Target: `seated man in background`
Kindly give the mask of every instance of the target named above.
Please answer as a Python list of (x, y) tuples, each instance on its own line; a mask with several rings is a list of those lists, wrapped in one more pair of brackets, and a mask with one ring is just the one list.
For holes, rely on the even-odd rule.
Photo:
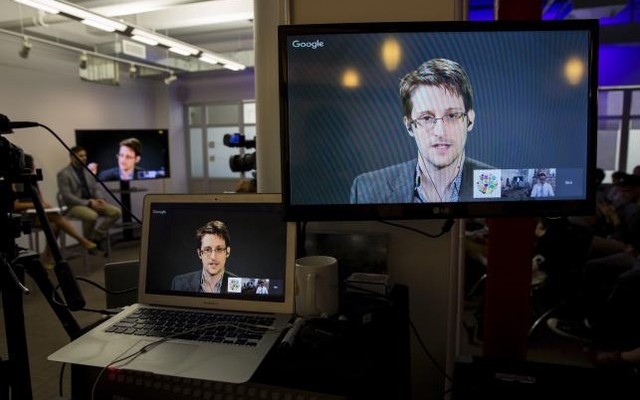
[[(101, 250), (105, 250), (105, 241), (109, 229), (121, 216), (121, 209), (106, 202), (100, 192), (94, 176), (81, 165), (87, 163), (87, 154), (84, 148), (77, 146), (71, 149), (70, 164), (57, 173), (57, 181), (62, 201), (69, 208), (67, 216), (82, 220), (83, 232), (84, 237), (93, 239)], [(96, 226), (98, 217), (105, 217), (100, 225)]]
[[(60, 230), (76, 239), (81, 246), (87, 250), (91, 250), (97, 247), (97, 245), (83, 236), (79, 234), (69, 220), (64, 217), (60, 212), (47, 212), (46, 216), (56, 237)], [(14, 211), (21, 212), (31, 209), (35, 209), (35, 205), (32, 198), (24, 194), (18, 193), (14, 205)], [(54, 267), (54, 262), (48, 242), (44, 251), (41, 255), (41, 261), (45, 267), (50, 268)], [(35, 166), (33, 158), (30, 154), (24, 154), (25, 163), (31, 170), (35, 174)], [(44, 209), (52, 207), (42, 197), (39, 191), (34, 195), (37, 195)], [(36, 221), (37, 225), (41, 225), (43, 221)]]

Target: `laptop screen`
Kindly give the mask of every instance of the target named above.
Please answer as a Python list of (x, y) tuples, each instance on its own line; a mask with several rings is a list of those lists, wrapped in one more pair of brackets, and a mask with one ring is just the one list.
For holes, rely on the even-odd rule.
[(141, 281), (145, 286), (143, 294), (165, 299), (160, 303), (175, 303), (180, 298), (195, 299), (194, 305), (209, 304), (224, 306), (226, 300), (253, 303), (285, 303), (287, 292), (287, 271), (292, 259), (288, 225), (283, 218), (282, 203), (269, 201), (275, 199), (272, 195), (151, 195), (145, 198), (145, 225), (141, 259)]

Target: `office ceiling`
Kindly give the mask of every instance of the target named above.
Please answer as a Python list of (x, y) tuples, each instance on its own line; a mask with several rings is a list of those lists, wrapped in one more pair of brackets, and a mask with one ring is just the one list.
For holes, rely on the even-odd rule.
[[(253, 0), (136, 0), (132, 1), (112, 0), (73, 0), (69, 2), (108, 17), (118, 19), (202, 48), (248, 66), (253, 66)], [(191, 58), (181, 57), (170, 53), (165, 49), (147, 47), (147, 54), (143, 57), (123, 53), (122, 40), (131, 40), (120, 35), (99, 30), (65, 17), (46, 13), (10, 0), (0, 0), (0, 34), (26, 35), (32, 38), (42, 39), (72, 47), (126, 59), (175, 68), (178, 73), (193, 72), (218, 68)]]
[[(205, 49), (250, 67), (254, 65), (253, 14), (253, 0), (67, 0), (72, 3), (109, 17), (122, 20)], [(18, 38), (24, 35), (121, 58), (175, 69), (177, 73), (194, 72), (220, 68), (196, 60), (171, 54), (164, 49), (147, 47), (147, 53), (142, 57), (122, 53), (123, 49), (122, 40), (127, 38), (114, 33), (107, 33), (62, 16), (48, 14), (10, 0), (0, 0), (0, 34), (12, 34)], [(632, 47), (640, 50), (640, 0), (542, 0), (543, 19), (598, 18), (601, 22), (601, 44)], [(468, 0), (469, 20), (493, 20), (494, 0)], [(219, 22), (225, 18), (236, 19), (228, 22)]]

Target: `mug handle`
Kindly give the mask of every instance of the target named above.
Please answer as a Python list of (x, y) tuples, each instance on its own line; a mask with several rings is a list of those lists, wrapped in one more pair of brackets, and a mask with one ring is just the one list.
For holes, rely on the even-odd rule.
[(316, 272), (310, 272), (307, 276), (306, 285), (305, 304), (305, 308), (309, 315), (315, 315), (317, 310), (316, 303)]

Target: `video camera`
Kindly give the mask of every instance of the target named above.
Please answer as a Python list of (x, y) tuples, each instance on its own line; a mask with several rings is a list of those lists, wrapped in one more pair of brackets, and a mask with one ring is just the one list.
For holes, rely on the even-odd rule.
[[(0, 223), (3, 227), (0, 237), (0, 251), (5, 252), (9, 250), (14, 239), (18, 237), (26, 229), (19, 216), (13, 214), (14, 206), (15, 194), (12, 188), (12, 184), (21, 182), (25, 174), (28, 173), (25, 163), (24, 152), (21, 148), (13, 144), (3, 136), (0, 137)], [(8, 134), (13, 132), (8, 119), (5, 115), (0, 115), (0, 135)]]
[[(231, 156), (229, 159), (229, 166), (231, 171), (243, 173), (256, 169), (256, 151), (249, 153), (242, 152), (241, 154)], [(223, 138), (223, 142), (225, 146), (232, 148), (250, 149), (256, 147), (256, 140), (247, 140), (244, 134), (236, 133), (231, 134), (225, 134)]]

